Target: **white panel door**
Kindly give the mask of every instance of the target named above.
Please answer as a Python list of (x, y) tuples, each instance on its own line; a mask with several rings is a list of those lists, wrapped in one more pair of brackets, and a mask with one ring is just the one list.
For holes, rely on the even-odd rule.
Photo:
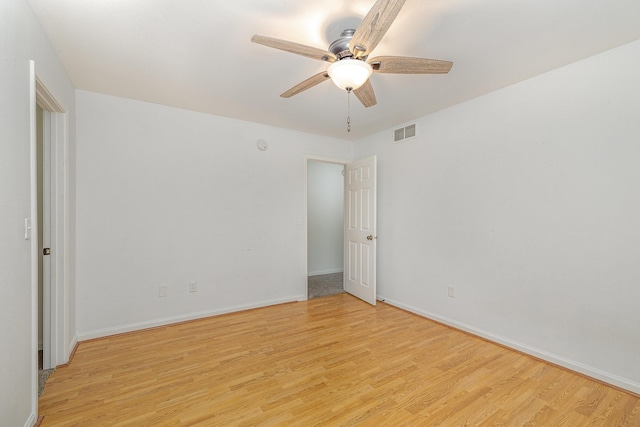
[(376, 175), (376, 155), (345, 165), (345, 234), (344, 287), (345, 291), (373, 305), (376, 304)]

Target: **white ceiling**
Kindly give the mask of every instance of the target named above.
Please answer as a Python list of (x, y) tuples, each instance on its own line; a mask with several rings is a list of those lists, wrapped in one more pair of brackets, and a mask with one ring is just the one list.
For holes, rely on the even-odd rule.
[(325, 49), (343, 28), (357, 24), (373, 4), (373, 0), (28, 0), (42, 24), (75, 86), (81, 89), (346, 139), (357, 139), (640, 38), (640, 0), (408, 0), (398, 17), (372, 55), (402, 55), (454, 61), (453, 71), (445, 75), (406, 75), (374, 74), (371, 79), (379, 104), (366, 110), (353, 96), (351, 104), (352, 132), (346, 133), (347, 94), (328, 81), (288, 99), (278, 97), (282, 92), (326, 68), (329, 64), (252, 43), (250, 39), (253, 34), (267, 35)]

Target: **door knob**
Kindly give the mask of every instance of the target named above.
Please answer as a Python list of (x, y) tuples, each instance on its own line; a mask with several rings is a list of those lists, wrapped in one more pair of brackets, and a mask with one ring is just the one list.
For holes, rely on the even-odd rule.
[(373, 235), (370, 235), (366, 237), (368, 241), (369, 240), (373, 240), (373, 238), (374, 240)]

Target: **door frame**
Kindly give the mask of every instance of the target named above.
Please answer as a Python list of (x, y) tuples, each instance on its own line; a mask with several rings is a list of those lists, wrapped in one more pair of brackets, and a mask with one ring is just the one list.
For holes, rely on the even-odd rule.
[(36, 105), (43, 107), (43, 141), (45, 148), (44, 152), (49, 154), (48, 188), (42, 190), (49, 193), (50, 206), (49, 210), (51, 255), (50, 256), (50, 284), (48, 290), (43, 289), (43, 354), (48, 354), (48, 360), (44, 361), (43, 366), (55, 367), (67, 362), (70, 353), (69, 324), (69, 248), (70, 244), (69, 231), (69, 130), (68, 115), (65, 109), (47, 88), (36, 74), (34, 60), (30, 64), (30, 118), (31, 136), (30, 140), (31, 196), (31, 219), (32, 311), (32, 341), (34, 360), (34, 385), (35, 403), (37, 409), (37, 361), (38, 341), (38, 259), (41, 253), (41, 243), (38, 238), (37, 154), (36, 139)]
[[(308, 300), (308, 165), (309, 161), (320, 162), (345, 166), (346, 164), (350, 163), (350, 160), (312, 155), (306, 155), (304, 161), (304, 208), (303, 212), (304, 224), (304, 278), (301, 295), (302, 295), (301, 301)], [(344, 207), (343, 209), (343, 218), (344, 216)]]

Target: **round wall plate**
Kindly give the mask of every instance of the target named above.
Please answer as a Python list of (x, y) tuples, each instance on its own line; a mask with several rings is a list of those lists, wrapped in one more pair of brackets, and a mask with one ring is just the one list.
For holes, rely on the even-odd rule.
[(264, 151), (268, 149), (269, 145), (267, 141), (263, 139), (259, 139), (257, 142), (257, 147), (262, 151)]

